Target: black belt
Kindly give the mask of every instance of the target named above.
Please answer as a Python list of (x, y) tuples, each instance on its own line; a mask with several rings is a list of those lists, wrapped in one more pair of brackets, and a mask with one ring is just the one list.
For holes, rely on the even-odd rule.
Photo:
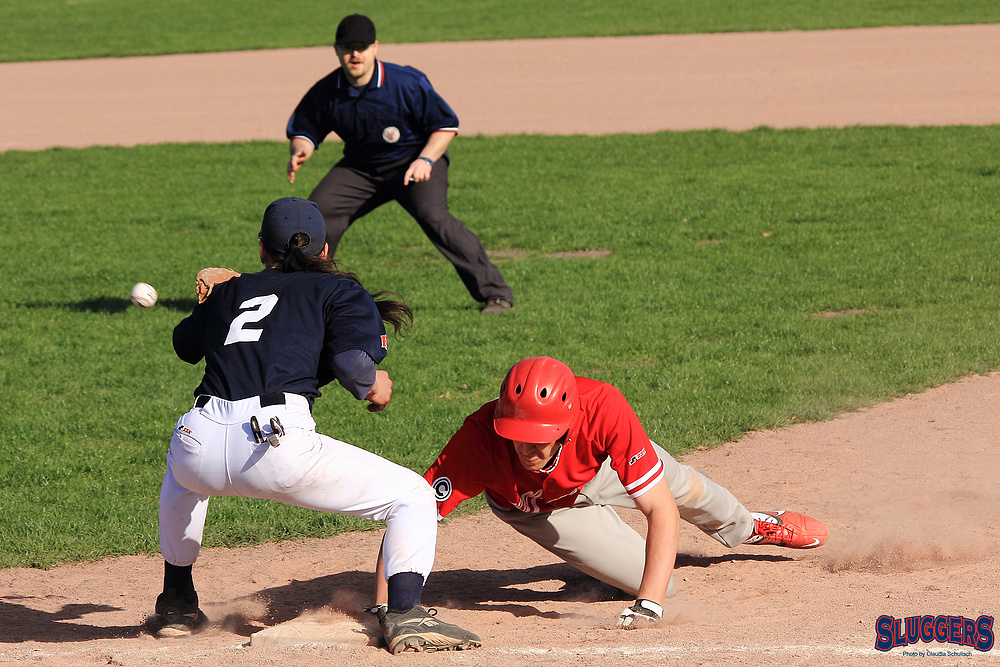
[[(283, 393), (277, 393), (265, 394), (260, 396), (260, 406), (264, 407), (276, 405), (282, 405), (286, 403), (285, 394)], [(213, 397), (209, 395), (199, 395), (196, 399), (194, 405), (195, 408), (200, 408), (205, 406)]]

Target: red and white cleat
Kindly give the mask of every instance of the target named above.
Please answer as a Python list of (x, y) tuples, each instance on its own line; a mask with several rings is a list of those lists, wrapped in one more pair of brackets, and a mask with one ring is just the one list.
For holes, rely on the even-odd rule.
[(828, 534), (826, 527), (818, 520), (797, 512), (780, 510), (764, 512), (751, 512), (754, 522), (754, 531), (744, 544), (749, 544), (779, 546), (800, 549), (814, 548), (820, 546), (826, 541)]

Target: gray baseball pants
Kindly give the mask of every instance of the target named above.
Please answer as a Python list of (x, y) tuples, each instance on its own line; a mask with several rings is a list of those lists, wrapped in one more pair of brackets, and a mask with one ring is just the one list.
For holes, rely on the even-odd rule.
[(434, 162), (429, 181), (404, 185), (403, 176), (413, 159), (378, 168), (362, 167), (344, 159), (335, 164), (308, 197), (317, 204), (326, 221), (329, 256), (333, 257), (342, 236), (353, 222), (387, 202), (395, 200), (415, 219), (435, 248), (451, 262), (471, 296), (481, 303), (492, 297), (500, 297), (513, 302), (512, 292), (498, 269), (494, 266), (477, 236), (449, 211), (447, 198), (449, 157), (447, 153)]
[[(608, 459), (593, 479), (583, 486), (574, 506), (541, 513), (530, 513), (501, 509), (489, 503), (494, 514), (522, 534), (584, 573), (633, 595), (637, 595), (645, 564), (645, 540), (623, 521), (612, 507), (635, 508), (635, 504), (626, 492)], [(728, 491), (689, 466), (680, 464), (663, 449), (652, 443), (664, 466), (664, 477), (678, 505), (680, 516), (726, 546), (733, 547), (743, 543), (752, 533), (753, 521), (750, 512)]]

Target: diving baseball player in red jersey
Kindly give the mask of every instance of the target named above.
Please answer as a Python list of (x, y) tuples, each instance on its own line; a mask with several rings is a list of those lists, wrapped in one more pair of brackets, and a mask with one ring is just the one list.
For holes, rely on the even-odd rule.
[[(822, 545), (828, 533), (818, 520), (793, 512), (750, 512), (728, 491), (688, 466), (683, 466), (648, 438), (637, 416), (621, 393), (613, 385), (577, 376), (563, 362), (547, 357), (532, 357), (516, 363), (502, 382), (499, 399), (488, 402), (468, 418), (424, 475), (435, 491), (439, 516), (444, 517), (461, 502), (483, 492), (494, 514), (524, 535), (583, 572), (637, 597), (634, 604), (620, 613), (617, 626), (628, 629), (660, 620), (672, 573), (678, 544), (680, 517), (730, 548), (749, 543), (806, 549)], [(619, 518), (612, 506), (637, 508), (646, 516), (648, 531), (645, 541)], [(377, 603), (385, 593), (377, 589)]]

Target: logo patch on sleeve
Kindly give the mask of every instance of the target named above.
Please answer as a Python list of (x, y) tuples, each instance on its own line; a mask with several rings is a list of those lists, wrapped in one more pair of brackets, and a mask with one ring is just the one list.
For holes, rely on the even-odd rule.
[(442, 502), (450, 498), (452, 491), (452, 485), (451, 480), (447, 477), (440, 477), (435, 479), (432, 486), (435, 496), (436, 502)]
[(635, 463), (646, 455), (646, 451), (644, 447), (641, 451), (629, 459), (628, 465), (630, 466), (635, 464)]
[(387, 349), (387, 335), (381, 335), (381, 346), (383, 349)]

